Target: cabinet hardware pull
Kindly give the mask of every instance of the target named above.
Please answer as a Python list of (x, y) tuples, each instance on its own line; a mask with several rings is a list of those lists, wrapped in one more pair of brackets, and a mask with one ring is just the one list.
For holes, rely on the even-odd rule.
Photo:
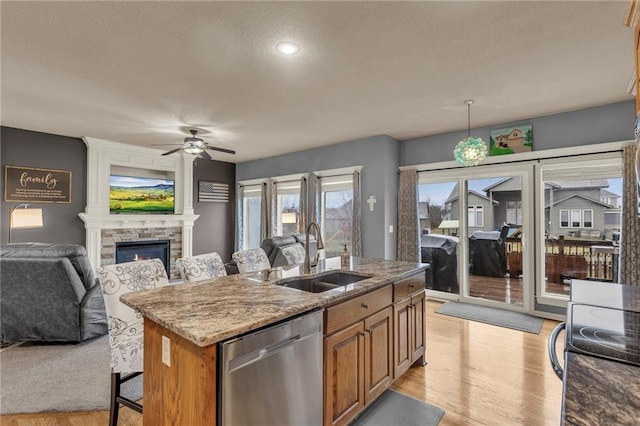
[(415, 286), (415, 284), (410, 284), (409, 286), (410, 288), (414, 288)]
[(363, 337), (365, 337), (365, 333), (363, 332), (359, 332), (358, 334)]
[(361, 303), (361, 307), (366, 308), (364, 309), (368, 309), (368, 305), (364, 303)]

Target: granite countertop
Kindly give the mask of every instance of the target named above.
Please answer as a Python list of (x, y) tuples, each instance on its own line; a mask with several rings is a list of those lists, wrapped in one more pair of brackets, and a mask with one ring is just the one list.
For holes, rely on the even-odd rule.
[(565, 359), (566, 363), (563, 412), (562, 418), (563, 424), (574, 425), (640, 425), (640, 375), (637, 367), (623, 363), (571, 352), (567, 352)]
[[(429, 264), (352, 257), (350, 271), (366, 275), (370, 278), (339, 288), (320, 293), (312, 293), (277, 285), (267, 279), (264, 273), (239, 274), (193, 283), (185, 283), (125, 294), (119, 299), (125, 304), (141, 312), (144, 316), (197, 345), (203, 347), (292, 316), (339, 302), (405, 278), (428, 268)], [(340, 270), (340, 257), (319, 261), (318, 267), (312, 269), (312, 275), (321, 274), (328, 271)], [(285, 280), (290, 277), (303, 276), (301, 266), (274, 268), (273, 275)]]

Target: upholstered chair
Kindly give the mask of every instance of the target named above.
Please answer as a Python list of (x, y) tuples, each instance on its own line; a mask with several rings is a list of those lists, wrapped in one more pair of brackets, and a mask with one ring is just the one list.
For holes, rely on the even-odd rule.
[(219, 254), (214, 252), (186, 258), (181, 258), (177, 259), (177, 263), (181, 276), (184, 281), (192, 282), (215, 278), (227, 275), (224, 264)]
[(281, 250), (289, 265), (302, 264), (304, 263), (305, 255), (305, 250), (302, 244), (297, 243), (283, 248)]
[(151, 259), (104, 266), (97, 269), (97, 275), (101, 285), (107, 314), (109, 341), (111, 352), (111, 371), (110, 426), (117, 425), (119, 408), (121, 404), (142, 413), (142, 406), (134, 401), (120, 395), (121, 384), (141, 374), (143, 370), (143, 320), (142, 315), (119, 301), (120, 296), (130, 292), (151, 289), (168, 285), (168, 279), (164, 265), (159, 259)]
[(240, 273), (255, 272), (271, 268), (271, 265), (264, 250), (260, 248), (253, 248), (255, 249), (250, 249), (233, 253), (232, 257), (236, 262)]

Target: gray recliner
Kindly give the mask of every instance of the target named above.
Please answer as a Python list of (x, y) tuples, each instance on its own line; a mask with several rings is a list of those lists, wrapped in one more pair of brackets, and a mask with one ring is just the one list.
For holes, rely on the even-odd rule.
[[(260, 247), (264, 250), (268, 257), (272, 267), (283, 266), (288, 265), (288, 261), (282, 252), (282, 248), (300, 243), (304, 246), (306, 242), (305, 234), (294, 234), (289, 236), (279, 236), (268, 238), (263, 240)], [(315, 235), (310, 235), (310, 258), (313, 259), (317, 252), (317, 245)]]
[(71, 244), (23, 243), (0, 245), (0, 321), (2, 342), (31, 341), (60, 342), (77, 342), (108, 333), (104, 302), (101, 288), (96, 279), (83, 246)]

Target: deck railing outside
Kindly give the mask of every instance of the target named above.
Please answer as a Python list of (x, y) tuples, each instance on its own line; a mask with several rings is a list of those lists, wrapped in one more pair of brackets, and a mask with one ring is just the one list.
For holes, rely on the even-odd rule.
[[(592, 240), (578, 239), (568, 239), (561, 236), (557, 238), (549, 238), (545, 240), (545, 251), (546, 255), (545, 266), (547, 278), (551, 281), (561, 283), (566, 279), (575, 278), (617, 282), (619, 249), (612, 241), (596, 239)], [(511, 276), (522, 274), (522, 247), (520, 238), (507, 238), (506, 247), (507, 268)]]

